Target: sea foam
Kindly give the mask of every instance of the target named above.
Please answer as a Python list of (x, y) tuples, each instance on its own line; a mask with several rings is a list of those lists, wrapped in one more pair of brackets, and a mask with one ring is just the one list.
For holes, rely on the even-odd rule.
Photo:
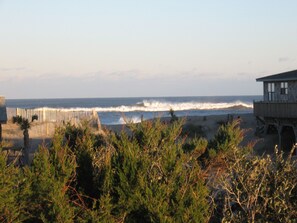
[(225, 102), (216, 103), (210, 102), (170, 102), (154, 100), (144, 100), (133, 105), (129, 106), (125, 105), (110, 107), (100, 107), (84, 108), (80, 107), (70, 108), (55, 108), (47, 107), (37, 108), (37, 110), (51, 110), (66, 111), (64, 112), (71, 111), (86, 111), (109, 112), (138, 112), (136, 111), (145, 112), (158, 112), (169, 111), (171, 108), (175, 111), (199, 110), (216, 110), (227, 109), (234, 110), (245, 109), (249, 110), (253, 108), (252, 104), (241, 102), (243, 101)]

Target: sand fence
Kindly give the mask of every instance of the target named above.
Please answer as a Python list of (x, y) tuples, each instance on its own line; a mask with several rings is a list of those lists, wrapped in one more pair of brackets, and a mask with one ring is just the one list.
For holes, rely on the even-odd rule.
[(8, 119), (10, 119), (14, 116), (18, 115), (28, 119), (30, 120), (33, 115), (37, 115), (38, 117), (38, 122), (66, 122), (75, 120), (79, 121), (89, 119), (97, 119), (99, 120), (98, 114), (95, 110), (85, 111), (76, 110), (74, 111), (70, 110), (42, 108), (40, 109), (34, 109), (12, 108), (7, 108), (8, 115)]
[(7, 124), (3, 125), (3, 137), (5, 141), (11, 145), (6, 146), (6, 151), (10, 162), (16, 159), (21, 160), (17, 157), (23, 157), (21, 150), (22, 150), (24, 145), (23, 138), (23, 133), (17, 125), (12, 122), (13, 117), (18, 115), (28, 119), (30, 121), (32, 120), (32, 116), (37, 115), (38, 119), (31, 123), (31, 127), (29, 131), (29, 146), (30, 160), (32, 160), (34, 151), (43, 143), (49, 143), (54, 134), (57, 127), (62, 126), (68, 123), (79, 126), (86, 121), (95, 129), (100, 130), (101, 128), (99, 117), (97, 112), (93, 110), (87, 111), (78, 111), (51, 109), (46, 108), (42, 109), (31, 109), (11, 108), (7, 108), (7, 116), (8, 120)]
[(33, 115), (37, 115), (39, 120), (35, 120), (31, 125), (30, 133), (30, 137), (40, 137), (40, 138), (52, 136), (56, 127), (69, 123), (78, 126), (84, 121), (89, 121), (93, 128), (101, 129), (101, 126), (98, 114), (95, 110), (85, 111), (81, 111), (77, 110), (73, 111), (69, 110), (50, 109), (46, 108), (38, 109), (9, 108), (7, 110), (8, 122), (12, 121), (13, 116), (21, 116), (31, 121)]

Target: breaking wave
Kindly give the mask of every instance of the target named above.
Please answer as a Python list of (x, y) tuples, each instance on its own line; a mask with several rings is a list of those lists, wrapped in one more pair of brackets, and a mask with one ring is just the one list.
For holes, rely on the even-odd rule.
[(141, 122), (141, 118), (136, 116), (134, 116), (130, 118), (125, 117), (127, 118), (121, 117), (117, 123), (115, 124), (120, 124), (135, 123), (139, 123)]
[(73, 108), (54, 108), (46, 107), (36, 109), (38, 110), (48, 110), (71, 111), (85, 111), (108, 112), (138, 112), (136, 111), (143, 112), (158, 112), (169, 111), (171, 108), (175, 111), (199, 110), (242, 110), (246, 109), (249, 110), (253, 108), (252, 103), (245, 103), (241, 101), (229, 102), (211, 103), (213, 102), (171, 102), (152, 100), (144, 100), (141, 102), (139, 102), (134, 105), (128, 106), (130, 105), (125, 105), (110, 107), (101, 107), (83, 108), (79, 107)]

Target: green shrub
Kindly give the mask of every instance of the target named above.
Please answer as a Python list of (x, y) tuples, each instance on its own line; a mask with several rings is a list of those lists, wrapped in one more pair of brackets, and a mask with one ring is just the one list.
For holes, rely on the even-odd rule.
[(57, 132), (53, 141), (53, 146), (49, 149), (45, 147), (41, 146), (35, 155), (31, 167), (31, 171), (27, 173), (27, 180), (30, 182), (31, 194), (28, 199), (30, 200), (30, 205), (27, 210), (30, 214), (30, 219), (26, 222), (73, 222), (79, 216), (76, 212), (78, 211), (78, 207), (74, 204), (70, 198), (70, 195), (74, 195), (70, 186), (72, 181), (75, 179), (75, 172), (76, 166), (75, 157), (68, 147), (63, 143), (63, 135), (59, 132)]
[(174, 123), (172, 122), (178, 121), (178, 118), (175, 114), (174, 110), (171, 108), (169, 111), (169, 115), (171, 116), (170, 123)]
[(100, 192), (97, 190), (95, 185), (97, 180), (94, 177), (94, 162), (95, 162), (94, 158), (96, 155), (96, 151), (102, 147), (106, 146), (106, 142), (105, 138), (101, 135), (95, 135), (91, 130), (89, 126), (86, 123), (80, 127), (78, 127), (73, 125), (67, 124), (64, 130), (64, 133), (67, 140), (69, 146), (73, 152), (76, 157), (76, 161), (78, 166), (76, 169), (76, 182), (75, 188), (85, 195), (96, 199), (100, 197)]
[(124, 222), (205, 222), (208, 216), (208, 200), (207, 202), (208, 191), (201, 176), (201, 170), (196, 160), (192, 157), (192, 153), (185, 153), (183, 150), (183, 142), (179, 137), (183, 122), (179, 121), (174, 122), (170, 125), (165, 125), (159, 120), (152, 122), (142, 122), (140, 125), (131, 125), (131, 137), (123, 132), (120, 136), (112, 138), (112, 143), (115, 149), (110, 161), (110, 170), (105, 180), (112, 180), (105, 186), (105, 193), (111, 196), (109, 200), (112, 204), (112, 208), (108, 208), (107, 215), (111, 214), (117, 219), (123, 219)]
[(5, 153), (1, 149), (0, 154), (0, 222), (23, 222), (26, 218), (25, 213), (25, 209), (28, 204), (28, 201), (26, 195), (28, 192), (26, 188), (26, 182), (21, 170), (13, 165), (13, 163), (7, 165), (7, 158)]
[(206, 139), (202, 138), (194, 138), (189, 140), (183, 144), (183, 151), (186, 153), (193, 153), (190, 155), (195, 156), (196, 160), (197, 159), (206, 152), (208, 141)]
[(235, 148), (242, 142), (243, 138), (243, 131), (239, 128), (240, 120), (237, 120), (232, 122), (225, 125), (221, 125), (218, 130), (215, 136), (213, 141), (210, 142), (211, 145), (215, 150), (220, 151), (226, 152)]
[(210, 159), (214, 159), (217, 155), (217, 153), (215, 149), (209, 149), (208, 154), (208, 155)]
[[(284, 157), (283, 153), (276, 150), (274, 156), (255, 156), (249, 147), (239, 147), (240, 142), (243, 138), (243, 132), (236, 121), (220, 127), (213, 140), (209, 142), (202, 138), (187, 138), (181, 136), (183, 121), (177, 120), (167, 125), (156, 119), (156, 121), (130, 125), (129, 130), (118, 135), (111, 133), (107, 135), (94, 135), (87, 126), (77, 127), (69, 125), (57, 130), (50, 147), (41, 146), (35, 156), (31, 166), (19, 167), (7, 163), (5, 154), (0, 151), (0, 222), (147, 222), (207, 222), (210, 218), (210, 210), (217, 207), (210, 221), (226, 222), (297, 222), (297, 163), (290, 156)], [(209, 205), (210, 189), (213, 194), (214, 206)], [(201, 160), (214, 164), (202, 167), (200, 165)], [(220, 170), (220, 178), (216, 177), (216, 171)], [(220, 166), (222, 159), (225, 165)], [(204, 176), (208, 176), (207, 183)]]
[[(217, 132), (214, 137), (214, 139), (210, 140), (208, 146), (209, 157), (214, 155), (216, 154), (224, 158), (229, 156), (229, 161), (231, 155), (232, 157), (232, 153), (237, 149), (239, 145), (242, 141), (244, 136), (244, 131), (239, 127), (240, 121), (241, 120), (236, 120), (220, 126)], [(210, 153), (211, 151), (212, 155)]]

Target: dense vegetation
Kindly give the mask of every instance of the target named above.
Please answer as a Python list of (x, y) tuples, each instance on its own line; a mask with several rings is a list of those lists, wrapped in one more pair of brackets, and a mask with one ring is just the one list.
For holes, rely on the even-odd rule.
[(202, 138), (190, 137), (183, 130), (183, 121), (175, 118), (168, 125), (158, 120), (129, 126), (129, 130), (118, 134), (107, 132), (95, 135), (88, 126), (77, 127), (69, 125), (58, 129), (50, 146), (40, 146), (30, 166), (19, 167), (13, 163), (7, 164), (5, 153), (0, 152), (0, 222), (135, 222), (297, 222), (297, 174), (296, 163), (290, 155), (286, 157), (276, 149), (274, 156), (254, 156), (251, 146), (239, 146), (244, 136), (238, 121), (222, 125), (213, 139), (208, 141)]

